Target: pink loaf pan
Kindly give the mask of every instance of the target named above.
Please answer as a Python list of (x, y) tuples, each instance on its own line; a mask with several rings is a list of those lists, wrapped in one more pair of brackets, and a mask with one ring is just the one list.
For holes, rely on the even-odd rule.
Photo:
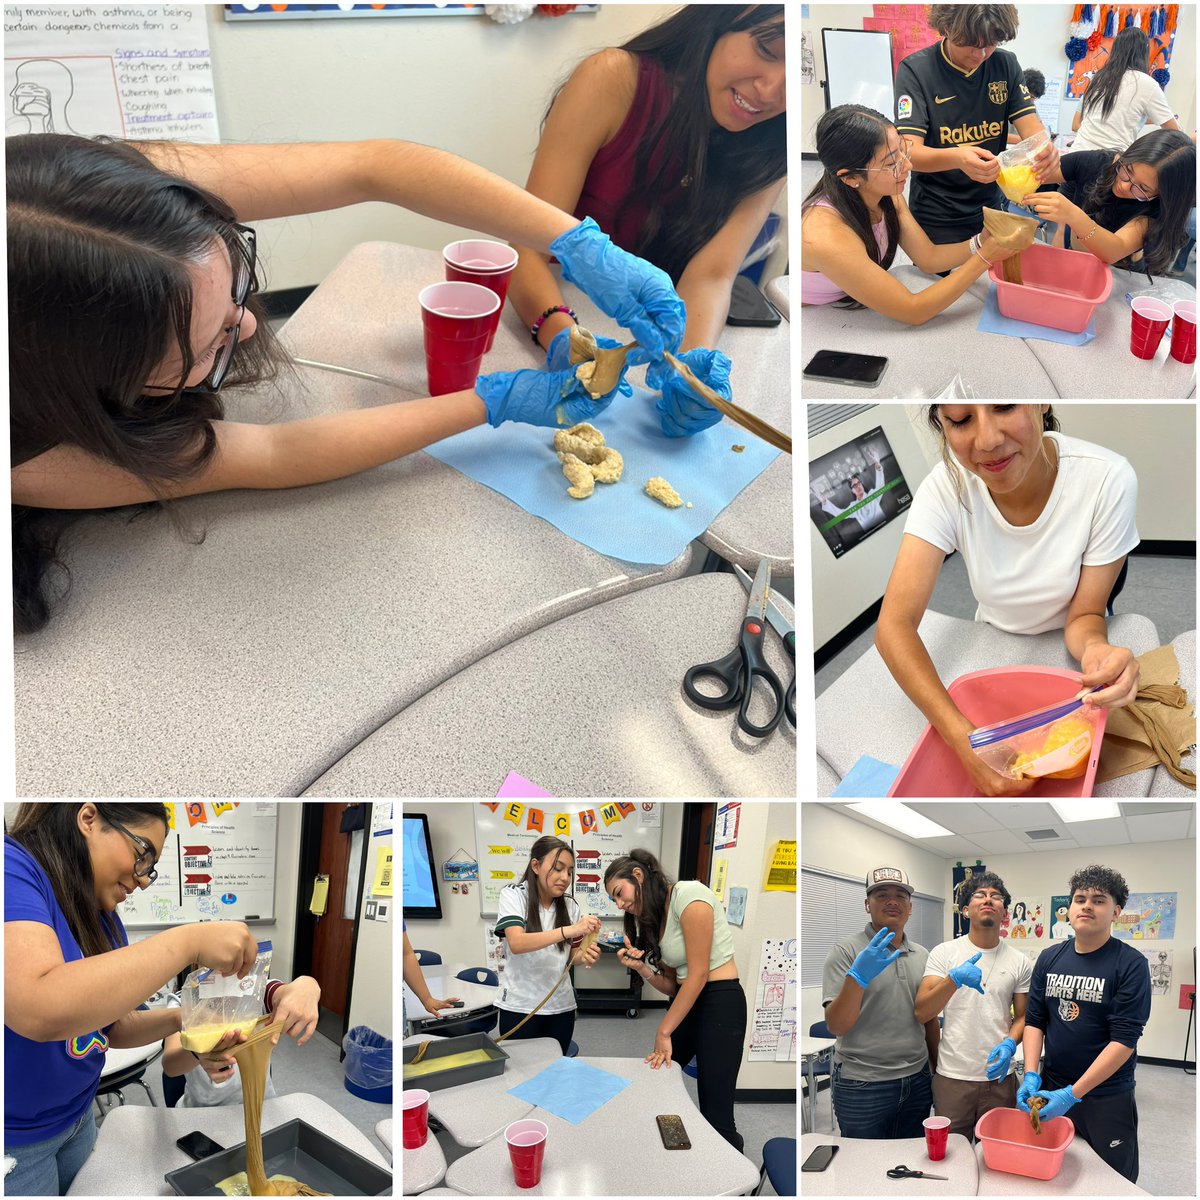
[[(1072, 699), (1081, 689), (1079, 672), (1039, 666), (996, 667), (961, 675), (946, 688), (953, 702), (977, 728), (1026, 712)], [(888, 797), (973, 797), (979, 795), (959, 760), (936, 731), (927, 724), (888, 793)], [(1086, 773), (1077, 779), (1039, 779), (1028, 793), (1027, 797), (1078, 798), (1091, 797), (1107, 718), (1107, 710), (1101, 709)]]
[(1111, 268), (1090, 253), (1060, 249), (1036, 242), (1021, 255), (1022, 284), (1008, 283), (1003, 277), (1003, 262), (998, 262), (989, 269), (989, 276), (997, 286), (997, 304), (1002, 315), (1008, 318), (1074, 333), (1081, 333), (1088, 327), (1096, 308), (1107, 300), (1112, 288)]
[(1029, 1115), (1015, 1108), (1000, 1108), (987, 1111), (977, 1122), (975, 1133), (983, 1151), (985, 1165), (990, 1170), (1010, 1173), (1045, 1181), (1054, 1179), (1061, 1170), (1065, 1155), (1075, 1136), (1075, 1128), (1069, 1117), (1059, 1117), (1043, 1125), (1041, 1134), (1034, 1134)]

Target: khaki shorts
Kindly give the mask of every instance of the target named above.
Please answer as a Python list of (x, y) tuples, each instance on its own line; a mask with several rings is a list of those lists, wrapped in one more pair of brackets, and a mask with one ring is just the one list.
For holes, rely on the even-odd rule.
[(1018, 1083), (1017, 1075), (1012, 1072), (1002, 1081), (972, 1081), (949, 1078), (935, 1072), (933, 1079), (934, 1110), (936, 1115), (951, 1118), (950, 1133), (960, 1133), (973, 1141), (975, 1125), (980, 1116), (992, 1109), (1006, 1107), (1015, 1108)]

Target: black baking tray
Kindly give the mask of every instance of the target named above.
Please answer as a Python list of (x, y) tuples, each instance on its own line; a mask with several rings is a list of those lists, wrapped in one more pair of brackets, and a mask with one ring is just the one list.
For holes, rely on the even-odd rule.
[[(392, 1174), (345, 1147), (321, 1131), (298, 1119), (264, 1132), (262, 1139), (266, 1176), (282, 1174), (294, 1177), (314, 1190), (341, 1196), (357, 1195), (378, 1196), (392, 1195)], [(223, 1195), (216, 1187), (217, 1183), (246, 1169), (245, 1141), (238, 1145), (168, 1173), (164, 1178), (176, 1194), (188, 1196)]]
[[(421, 1089), (431, 1092), (503, 1074), (509, 1057), (506, 1053), (487, 1033), (476, 1033), (458, 1037), (432, 1038), (422, 1063), (468, 1051), (483, 1049), (488, 1053), (490, 1062), (476, 1063), (412, 1077), (405, 1070), (403, 1083), (405, 1088)], [(403, 1046), (403, 1062), (406, 1067), (419, 1051), (420, 1045)]]

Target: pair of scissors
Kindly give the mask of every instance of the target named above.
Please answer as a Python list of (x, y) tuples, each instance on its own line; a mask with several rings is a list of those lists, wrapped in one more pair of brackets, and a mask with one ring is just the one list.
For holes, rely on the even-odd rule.
[(886, 1172), (887, 1176), (894, 1179), (911, 1178), (919, 1178), (945, 1180), (948, 1181), (948, 1177), (930, 1174), (925, 1172), (910, 1170), (906, 1165), (898, 1165), (898, 1166)]
[[(746, 734), (760, 738), (768, 736), (780, 723), (785, 711), (785, 693), (779, 678), (767, 664), (761, 649), (769, 599), (770, 563), (764, 559), (760, 563), (751, 587), (745, 615), (741, 625), (738, 643), (730, 653), (721, 659), (695, 665), (684, 674), (684, 693), (699, 706), (712, 710), (738, 707), (737, 724)], [(760, 679), (773, 696), (772, 714), (764, 725), (752, 723), (748, 715), (755, 684)], [(705, 694), (695, 687), (695, 680), (705, 677), (717, 679), (724, 685), (724, 690), (716, 695)]]
[[(795, 701), (796, 694), (795, 661), (796, 636), (793, 622), (783, 613), (773, 597), (768, 595), (767, 619), (782, 640), (785, 649), (793, 663), (793, 676), (785, 697), (785, 714), (791, 725), (796, 728)], [(749, 592), (754, 584), (746, 571), (739, 565), (735, 564), (734, 569), (735, 574)]]

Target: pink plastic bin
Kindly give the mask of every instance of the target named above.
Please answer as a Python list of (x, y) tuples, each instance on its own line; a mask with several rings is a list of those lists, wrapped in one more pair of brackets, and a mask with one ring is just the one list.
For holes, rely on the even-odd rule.
[(1090, 253), (1060, 249), (1036, 242), (1021, 255), (1023, 285), (1006, 282), (1003, 276), (1003, 261), (990, 267), (989, 276), (996, 284), (998, 306), (1001, 314), (1009, 318), (1074, 333), (1083, 332), (1091, 321), (1095, 308), (1108, 298), (1112, 287), (1111, 268)]
[[(957, 707), (978, 727), (1073, 698), (1081, 689), (1079, 673), (1039, 666), (1020, 666), (987, 669), (962, 675), (946, 688)], [(932, 726), (926, 726), (887, 795), (899, 797), (971, 797), (979, 795), (959, 760)], [(1039, 779), (1026, 795), (1030, 797), (1091, 797), (1108, 711), (1101, 709), (1086, 773), (1078, 779)]]
[(982, 1146), (985, 1164), (988, 1169), (1015, 1174), (1040, 1180), (1052, 1180), (1060, 1171), (1066, 1151), (1075, 1137), (1075, 1127), (1068, 1117), (1060, 1117), (1042, 1125), (1040, 1135), (1033, 1132), (1029, 1114), (1015, 1108), (999, 1108), (988, 1111), (977, 1122), (975, 1134)]

